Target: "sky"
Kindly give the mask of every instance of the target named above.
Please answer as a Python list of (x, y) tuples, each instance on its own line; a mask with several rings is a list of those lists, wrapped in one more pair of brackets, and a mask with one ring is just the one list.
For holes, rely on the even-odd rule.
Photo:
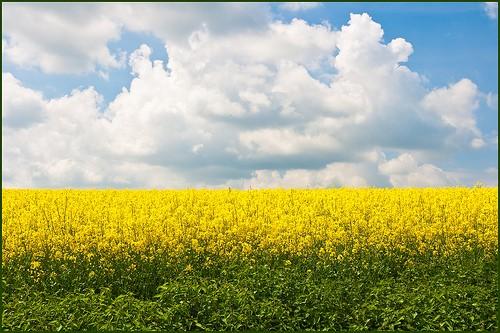
[(2, 188), (244, 188), (431, 187), (487, 185), (498, 186), (498, 3), (288, 3), (123, 3), (2, 3)]

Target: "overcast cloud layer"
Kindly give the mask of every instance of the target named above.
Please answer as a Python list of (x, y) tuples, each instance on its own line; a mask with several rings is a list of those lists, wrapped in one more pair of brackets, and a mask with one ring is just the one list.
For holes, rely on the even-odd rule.
[[(485, 132), (478, 126), (477, 115), (480, 105), (486, 106), (489, 112), (498, 113), (497, 91), (484, 91), (471, 79), (464, 77), (441, 87), (429, 88), (424, 77), (405, 65), (417, 50), (404, 36), (385, 41), (383, 28), (366, 13), (352, 14), (347, 22), (335, 22), (339, 29), (332, 28), (329, 22), (314, 24), (297, 18), (287, 22), (275, 19), (268, 4), (229, 4), (76, 4), (3, 4), (2, 55), (15, 65), (49, 74), (70, 74), (95, 73), (108, 77), (110, 70), (127, 67), (132, 82), (107, 105), (94, 87), (77, 87), (68, 95), (50, 99), (41, 92), (28, 88), (11, 73), (2, 71), (2, 187), (123, 187), (138, 188), (228, 187), (257, 188), (263, 187), (410, 186), (437, 186), (470, 185), (477, 181), (497, 185), (497, 132)], [(109, 43), (120, 39), (124, 30), (153, 34), (164, 42), (169, 59), (154, 59), (150, 45), (144, 44), (132, 52), (115, 52), (109, 48)], [(453, 154), (490, 148), (495, 154), (491, 167), (484, 170), (465, 170), (458, 165), (446, 168), (440, 167)], [(321, 3), (291, 3), (280, 5), (287, 12), (320, 10)], [(485, 5), (492, 20), (491, 5)]]

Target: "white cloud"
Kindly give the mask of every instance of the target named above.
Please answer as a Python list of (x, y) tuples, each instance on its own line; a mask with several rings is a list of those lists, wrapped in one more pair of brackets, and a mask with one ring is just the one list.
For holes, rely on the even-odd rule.
[(15, 127), (19, 128), (23, 127), (27, 127), (42, 121), (45, 115), (45, 106), (42, 94), (22, 86), (21, 82), (15, 78), (11, 73), (2, 73), (2, 124), (6, 127)]
[[(154, 165), (126, 157), (120, 158), (113, 154), (114, 147), (110, 147), (113, 123), (100, 111), (101, 97), (93, 88), (82, 90), (75, 90), (69, 95), (54, 99), (47, 100), (37, 93), (19, 85), (19, 81), (9, 74), (3, 74), (3, 90), (11, 93), (14, 86), (16, 94), (3, 95), (3, 111), (10, 115), (19, 112), (30, 101), (38, 104), (44, 118), (34, 114), (23, 114), (23, 128), (12, 127), (10, 122), (3, 121), (2, 160), (2, 172), (3, 186), (8, 187), (137, 187), (181, 187), (187, 183), (182, 177), (172, 172), (166, 167)], [(21, 104), (16, 104), (18, 96), (22, 97)]]
[(484, 2), (483, 5), (484, 10), (487, 15), (490, 19), (496, 20), (498, 16), (498, 2)]
[(322, 62), (330, 60), (336, 46), (335, 34), (327, 25), (311, 25), (301, 19), (293, 19), (289, 24), (278, 21), (270, 23), (266, 29), (249, 31), (223, 36), (214, 35), (210, 29), (206, 26), (194, 31), (191, 36), (189, 45), (175, 44), (168, 47), (169, 54), (174, 60), (169, 64), (174, 70), (176, 65), (195, 65), (194, 71), (200, 73), (215, 69), (223, 64), (232, 61), (239, 65), (253, 63), (265, 65), (276, 65), (281, 61), (292, 61), (310, 67), (318, 67)]
[(2, 3), (2, 52), (8, 61), (24, 67), (37, 67), (46, 73), (57, 74), (69, 73), (76, 74), (91, 72), (98, 72), (98, 68), (110, 69), (123, 66), (124, 54), (112, 54), (107, 43), (119, 39), (124, 29), (154, 34), (169, 43), (186, 44), (191, 33), (205, 25), (217, 34), (233, 33), (265, 26), (270, 19), (269, 4), (248, 3), (190, 4), (185, 3), (145, 4), (82, 3), (78, 4), (42, 4)]
[(199, 152), (203, 147), (205, 145), (201, 144), (197, 144), (193, 146), (192, 149), (193, 153), (195, 153), (195, 154)]
[(38, 67), (46, 73), (72, 73), (76, 74), (93, 71), (99, 66), (105, 68), (115, 68), (121, 66), (120, 55), (111, 54), (106, 43), (119, 38), (121, 28), (120, 24), (102, 12), (102, 4), (73, 4), (69, 5), (59, 4), (41, 4), (2, 3), (2, 34), (8, 38), (8, 43), (3, 43), (5, 56), (9, 61), (24, 67)]
[(280, 4), (280, 8), (289, 11), (295, 12), (308, 10), (313, 9), (318, 7), (322, 4), (318, 2), (285, 2)]
[(418, 168), (417, 163), (411, 154), (406, 153), (402, 154), (397, 158), (387, 161), (383, 163), (379, 166), (379, 170), (384, 174), (388, 175), (397, 174), (407, 174), (413, 171)]
[(256, 170), (253, 174), (251, 178), (243, 181), (243, 188), (308, 188), (331, 187), (368, 187), (368, 182), (363, 176), (363, 172), (359, 165), (350, 163), (335, 163), (327, 165), (324, 169), (316, 170), (294, 169), (288, 170), (282, 174), (276, 170)]
[(274, 156), (298, 154), (313, 150), (328, 152), (336, 149), (338, 144), (334, 138), (325, 134), (313, 136), (305, 134), (301, 134), (289, 129), (261, 129), (249, 132), (243, 132), (239, 135), (239, 139), (243, 146), (258, 153)]
[(230, 35), (252, 30), (264, 29), (271, 20), (271, 13), (269, 4), (265, 3), (152, 3), (150, 4), (113, 4), (108, 10), (112, 10), (112, 15), (125, 25), (127, 29), (134, 31), (151, 32), (165, 41), (169, 45), (173, 44), (186, 46), (190, 35), (196, 30), (201, 30), (205, 25), (214, 35)]
[(456, 181), (451, 174), (447, 173), (441, 169), (431, 164), (423, 164), (419, 165), (412, 155), (408, 153), (404, 153), (398, 157), (382, 163), (379, 166), (379, 171), (383, 174), (389, 176), (390, 183), (395, 187), (423, 187), (446, 186), (450, 186), (456, 184)]
[(413, 51), (413, 46), (402, 38), (396, 38), (386, 45), (382, 44), (383, 31), (380, 24), (374, 22), (368, 14), (365, 13), (361, 15), (351, 14), (349, 24), (342, 27), (338, 41), (339, 53), (335, 60), (335, 67), (339, 70), (345, 73), (361, 75), (364, 71), (379, 72), (381, 73), (393, 71), (399, 62), (406, 62)]
[(471, 142), (471, 147), (475, 149), (479, 149), (485, 146), (486, 144), (486, 142), (481, 138), (474, 138)]
[[(31, 90), (24, 88), (30, 94), (36, 96), (36, 100), (43, 112), (43, 119), (30, 122), (30, 127), (25, 127), (21, 129), (11, 127), (3, 122), (2, 158), (3, 162), (2, 176), (6, 186), (24, 187), (29, 186), (72, 186), (91, 185), (103, 178), (102, 173), (106, 171), (106, 161), (96, 157), (104, 148), (101, 141), (101, 134), (105, 132), (105, 122), (98, 111), (100, 97), (92, 87), (85, 90), (75, 90), (69, 95), (58, 99), (46, 100)], [(3, 109), (8, 113), (18, 111), (13, 105), (14, 96), (9, 94), (2, 98), (6, 105)], [(3, 84), (12, 79), (7, 75), (3, 75)]]
[[(225, 23), (215, 22), (215, 12), (196, 22), (190, 20), (173, 32), (165, 28), (168, 24), (154, 17), (150, 23), (143, 20), (125, 23), (136, 29), (151, 30), (167, 39), (168, 63), (150, 58), (153, 50), (145, 43), (129, 55), (128, 62), (133, 78), (129, 87), (123, 89), (107, 107), (103, 107), (100, 95), (92, 88), (75, 90), (67, 96), (51, 99), (25, 87), (10, 74), (3, 74), (4, 87), (16, 93), (3, 94), (3, 160), (8, 162), (2, 173), (5, 186), (76, 186), (149, 187), (214, 186), (218, 185), (300, 187), (390, 185), (399, 186), (441, 186), (453, 183), (452, 175), (425, 160), (429, 151), (436, 154), (482, 146), (483, 137), (477, 128), (474, 113), (481, 93), (474, 83), (465, 79), (449, 86), (428, 91), (419, 75), (404, 65), (413, 51), (413, 46), (400, 37), (384, 43), (382, 27), (366, 14), (350, 16), (349, 23), (336, 32), (327, 24), (313, 25), (297, 18), (288, 23), (273, 21), (251, 29), (251, 18), (238, 6), (230, 5), (227, 13), (233, 11), (249, 21), (230, 33), (223, 33)], [(173, 10), (179, 17), (183, 15), (177, 4), (172, 9), (167, 6), (145, 6), (140, 14)], [(131, 18), (128, 5), (114, 7), (113, 20)], [(462, 145), (449, 145), (457, 131), (468, 132)], [(383, 151), (400, 152), (398, 158), (386, 162)], [(196, 11), (188, 17), (205, 17)], [(257, 11), (268, 9), (248, 6)]]
[(476, 121), (474, 116), (474, 112), (479, 106), (479, 91), (476, 85), (468, 79), (463, 79), (446, 87), (435, 89), (426, 95), (422, 102), (423, 107), (428, 110), (433, 112), (441, 118), (447, 124), (459, 130), (464, 130), (469, 131), (475, 134), (480, 134), (479, 130), (476, 126)]

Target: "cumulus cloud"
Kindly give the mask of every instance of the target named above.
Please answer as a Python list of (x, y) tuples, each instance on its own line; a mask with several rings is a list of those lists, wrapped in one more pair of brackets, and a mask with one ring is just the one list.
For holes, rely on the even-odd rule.
[(220, 35), (229, 35), (236, 34), (246, 31), (264, 29), (272, 18), (269, 4), (264, 3), (152, 3), (147, 5), (127, 4), (112, 5), (113, 15), (125, 25), (127, 29), (134, 31), (151, 32), (165, 41), (169, 44), (186, 44), (190, 35), (204, 26), (208, 27), (213, 34)]
[(287, 170), (282, 174), (276, 170), (256, 170), (251, 178), (243, 181), (243, 188), (307, 188), (330, 187), (368, 187), (368, 182), (364, 177), (362, 172), (356, 164), (342, 163), (335, 163), (327, 165), (324, 169), (318, 170), (311, 170), (299, 169)]
[(493, 20), (496, 20), (498, 16), (498, 2), (486, 2), (483, 4), (483, 8), (488, 17)]
[(107, 47), (108, 42), (118, 39), (120, 35), (120, 24), (108, 16), (104, 15), (99, 4), (74, 4), (70, 6), (62, 4), (49, 4), (39, 5), (16, 3), (3, 4), (2, 5), (2, 34), (7, 37), (7, 42), (3, 44), (5, 56), (9, 61), (24, 67), (38, 67), (46, 73), (72, 73), (77, 74), (95, 70), (96, 66), (107, 68), (117, 68), (123, 63), (119, 54), (112, 54)]
[[(352, 163), (334, 162), (321, 169), (316, 170), (294, 169), (281, 172), (277, 170), (256, 170), (251, 177), (242, 181), (242, 188), (313, 188), (336, 187), (367, 187), (373, 184), (380, 186), (409, 187), (428, 187), (456, 185), (458, 181), (453, 173), (447, 172), (430, 163), (419, 163), (411, 153), (404, 153), (393, 159), (387, 160), (384, 154), (376, 151), (366, 153), (363, 161)], [(491, 167), (487, 173), (493, 174)], [(237, 185), (234, 181), (228, 184)]]
[(177, 44), (168, 47), (169, 55), (173, 58), (169, 65), (174, 69), (176, 65), (194, 65), (194, 71), (201, 73), (214, 69), (218, 66), (227, 65), (231, 62), (241, 65), (251, 64), (272, 65), (276, 66), (282, 61), (291, 61), (312, 68), (318, 67), (324, 62), (330, 61), (336, 46), (335, 34), (329, 26), (321, 24), (317, 25), (311, 25), (300, 19), (293, 19), (289, 24), (278, 21), (270, 23), (264, 31), (256, 30), (223, 36), (214, 35), (209, 27), (204, 26), (192, 33), (189, 38), (189, 45)]
[[(38, 92), (27, 88), (9, 73), (2, 76), (6, 93), (3, 97), (3, 160), (7, 162), (2, 170), (3, 186), (169, 187), (216, 186), (224, 185), (244, 187), (439, 186), (454, 184), (452, 175), (424, 158), (427, 152), (446, 152), (484, 145), (484, 140), (476, 125), (475, 114), (481, 92), (471, 80), (464, 79), (449, 86), (428, 91), (418, 73), (411, 71), (405, 64), (413, 52), (412, 44), (400, 37), (385, 43), (383, 28), (367, 14), (352, 14), (348, 23), (336, 32), (327, 23), (314, 25), (298, 18), (289, 22), (265, 21), (259, 27), (250, 29), (252, 19), (241, 10), (246, 6), (231, 5), (226, 10), (241, 14), (243, 23), (231, 33), (224, 33), (224, 22), (215, 22), (215, 14), (190, 13), (206, 19), (195, 22), (190, 20), (173, 32), (165, 27), (171, 25), (152, 17), (151, 21), (127, 22), (131, 14), (126, 7), (118, 6), (110, 17), (135, 29), (164, 34), (169, 62), (151, 58), (153, 50), (145, 43), (127, 57), (133, 81), (105, 107), (102, 98), (94, 88), (78, 89), (66, 96), (48, 99)], [(142, 6), (139, 11), (166, 11), (168, 7)], [(386, 161), (383, 151), (398, 152), (400, 157)], [(463, 145), (451, 144), (457, 136), (464, 136)], [(267, 12), (266, 7), (255, 5), (251, 10)]]
[(292, 169), (283, 171), (266, 169), (254, 171), (249, 178), (241, 180), (241, 185), (236, 182), (228, 183), (248, 189), (249, 188), (316, 188), (353, 187), (367, 187), (374, 183), (385, 186), (389, 183), (377, 172), (376, 168), (380, 155), (375, 159), (368, 159), (358, 162), (337, 162), (331, 163), (320, 169)]
[(322, 4), (318, 2), (285, 2), (281, 4), (280, 5), (280, 9), (281, 8), (288, 11), (295, 12), (313, 9), (318, 7)]
[[(82, 91), (74, 90), (71, 95), (51, 100), (46, 100), (29, 89), (23, 88), (36, 97), (43, 114), (43, 121), (30, 121), (31, 126), (20, 129), (13, 127), (7, 123), (3, 123), (2, 157), (3, 163), (2, 169), (3, 179), (7, 186), (21, 187), (32, 186), (67, 186), (79, 184), (92, 184), (92, 179), (101, 179), (93, 161), (95, 161), (93, 147), (99, 148), (99, 133), (102, 129), (97, 108), (99, 101), (99, 96), (92, 87)], [(2, 108), (6, 113), (15, 112), (17, 108), (12, 108), (14, 96), (8, 94), (2, 98), (6, 105)], [(12, 79), (10, 75), (3, 75), (3, 84)], [(33, 115), (31, 119), (38, 119)]]
[(424, 108), (434, 112), (441, 117), (443, 121), (455, 128), (469, 130), (473, 132), (477, 132), (476, 123), (473, 113), (479, 106), (479, 99), (478, 88), (473, 82), (468, 79), (463, 79), (447, 87), (435, 89), (425, 96), (423, 103)]
[(378, 167), (380, 172), (385, 175), (389, 176), (390, 183), (395, 187), (423, 187), (446, 186), (450, 186), (456, 184), (456, 180), (454, 180), (452, 175), (431, 164), (418, 164), (414, 157), (410, 153), (405, 153), (398, 156), (398, 157), (382, 163)]
[(18, 128), (27, 127), (42, 121), (45, 115), (45, 106), (42, 94), (27, 88), (23, 87), (20, 81), (15, 78), (11, 73), (2, 73), (2, 122), (3, 126), (11, 128)]
[[(3, 186), (8, 187), (143, 187), (181, 187), (186, 181), (163, 166), (157, 166), (129, 158), (116, 159), (112, 156), (113, 148), (109, 146), (112, 123), (100, 109), (102, 97), (92, 88), (81, 90), (74, 90), (70, 95), (48, 100), (37, 93), (24, 87), (9, 74), (3, 74), (3, 85), (7, 92), (12, 92), (10, 86), (16, 85), (16, 90), (24, 93), (23, 103), (30, 101), (26, 96), (32, 98), (39, 106), (37, 110), (42, 113), (43, 118), (33, 114), (24, 116), (31, 122), (23, 121), (24, 128), (19, 128), (19, 123), (3, 122), (2, 159), (2, 172)], [(16, 105), (17, 95), (8, 94), (2, 97), (5, 104), (2, 108), (8, 115), (21, 109), (26, 104)]]
[(248, 3), (191, 4), (183, 3), (153, 4), (114, 4), (110, 3), (80, 4), (42, 4), (2, 3), (2, 52), (10, 62), (25, 67), (36, 67), (47, 73), (53, 74), (99, 72), (98, 68), (116, 68), (124, 65), (124, 54), (112, 54), (107, 43), (119, 39), (123, 30), (152, 33), (170, 43), (186, 43), (190, 34), (204, 24), (217, 34), (240, 31), (265, 25), (270, 19), (269, 4)]
[[(468, 79), (463, 79), (446, 87), (434, 89), (425, 96), (422, 102), (423, 108), (438, 117), (446, 124), (454, 128), (458, 139), (462, 138), (470, 141), (470, 146), (476, 149), (485, 145), (481, 132), (477, 126), (476, 118), (474, 113), (479, 108), (481, 93), (476, 85)], [(487, 98), (487, 103), (494, 104), (491, 96), (489, 103)]]

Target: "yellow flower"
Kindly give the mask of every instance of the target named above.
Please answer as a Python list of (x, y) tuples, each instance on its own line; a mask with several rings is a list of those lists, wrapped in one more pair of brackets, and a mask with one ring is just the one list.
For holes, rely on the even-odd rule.
[[(156, 256), (183, 257), (192, 251), (201, 254), (251, 258), (254, 253), (263, 252), (273, 255), (311, 256), (318, 255), (325, 260), (329, 258), (341, 260), (352, 253), (357, 253), (368, 247), (380, 251), (397, 249), (409, 254), (422, 253), (433, 253), (445, 256), (479, 247), (493, 254), (498, 247), (498, 188), (475, 187), (477, 188), (418, 189), (348, 189), (228, 191), (224, 190), (136, 191), (50, 190), (2, 190), (3, 263), (26, 254), (38, 258), (51, 254), (53, 260), (66, 259), (76, 262), (78, 257), (90, 261), (96, 256), (100, 257), (100, 265), (104, 267), (111, 257), (128, 258), (137, 254), (145, 261), (151, 261)], [(41, 264), (31, 264), (33, 269), (41, 269)], [(57, 219), (63, 210), (66, 219)]]
[(250, 254), (252, 251), (252, 246), (246, 242), (242, 244), (242, 252), (245, 254)]
[(32, 261), (31, 264), (31, 269), (35, 270), (36, 269), (40, 268), (41, 264), (41, 262), (37, 261)]

